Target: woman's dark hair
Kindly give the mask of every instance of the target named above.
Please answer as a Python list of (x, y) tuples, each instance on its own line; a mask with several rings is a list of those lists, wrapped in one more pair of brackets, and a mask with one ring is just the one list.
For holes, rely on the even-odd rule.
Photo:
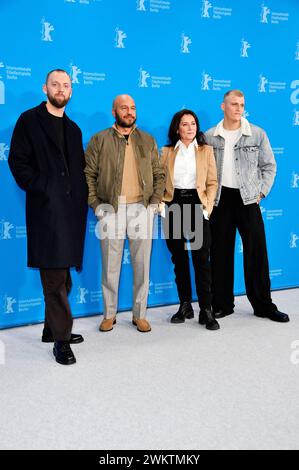
[(196, 123), (197, 127), (197, 131), (195, 137), (199, 146), (202, 146), (206, 144), (204, 133), (200, 131), (200, 127), (198, 118), (196, 114), (192, 111), (187, 109), (183, 109), (174, 114), (171, 122), (168, 133), (169, 144), (166, 146), (170, 147), (174, 147), (180, 138), (178, 131), (181, 120), (184, 115), (192, 115)]

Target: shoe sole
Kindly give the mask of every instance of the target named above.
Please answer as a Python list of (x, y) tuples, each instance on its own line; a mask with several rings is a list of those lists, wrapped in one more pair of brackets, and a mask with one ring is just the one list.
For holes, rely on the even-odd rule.
[(220, 329), (220, 325), (219, 324), (214, 326), (215, 327), (210, 327), (206, 325), (206, 322), (202, 320), (198, 320), (198, 323), (201, 325), (205, 325), (206, 327), (206, 329), (211, 330), (211, 331)]
[(259, 318), (265, 318), (270, 320), (273, 321), (280, 323), (286, 323), (290, 321), (290, 319), (289, 318), (284, 320), (282, 320), (274, 319), (270, 317), (265, 315), (255, 314), (253, 315)]
[[(53, 343), (56, 341), (53, 339), (43, 339), (42, 337), (41, 342), (46, 343)], [(84, 338), (81, 339), (77, 341), (69, 341), (69, 344), (79, 344), (83, 342), (84, 342)]]
[(221, 314), (219, 315), (215, 314), (215, 319), (220, 319), (224, 318), (233, 314), (235, 312), (231, 312), (233, 313)]
[(84, 342), (84, 338), (81, 339), (77, 341), (70, 341), (70, 344), (79, 344), (83, 342)]
[(113, 324), (111, 328), (107, 330), (106, 329), (104, 330), (100, 328), (102, 327), (99, 327), (99, 331), (104, 332), (108, 332), (113, 330), (113, 325), (117, 324), (116, 323), (116, 319), (114, 319)]
[(132, 324), (137, 327), (137, 330), (142, 333), (146, 333), (151, 331), (151, 327), (149, 330), (140, 330), (137, 325), (137, 323), (132, 320)]
[(219, 330), (220, 328), (220, 326), (218, 325), (214, 327), (210, 327), (206, 326), (206, 330), (207, 329), (211, 331)]

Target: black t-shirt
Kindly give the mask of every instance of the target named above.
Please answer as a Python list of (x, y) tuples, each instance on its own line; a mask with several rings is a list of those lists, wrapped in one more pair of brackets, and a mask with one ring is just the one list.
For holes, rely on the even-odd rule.
[(58, 145), (64, 158), (65, 162), (68, 167), (68, 156), (65, 139), (64, 126), (64, 122), (63, 117), (58, 117), (53, 115), (49, 113), (51, 118), (52, 124), (54, 127), (55, 131), (58, 141)]

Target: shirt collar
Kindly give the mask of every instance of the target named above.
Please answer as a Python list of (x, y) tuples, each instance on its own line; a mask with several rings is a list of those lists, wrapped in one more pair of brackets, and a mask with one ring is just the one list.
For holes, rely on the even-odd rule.
[[(117, 133), (119, 137), (124, 137), (124, 133), (123, 135), (117, 128), (115, 122), (112, 126), (112, 127)], [(135, 130), (137, 126), (136, 125), (135, 123), (131, 129), (131, 131), (128, 135), (130, 136)]]
[[(181, 140), (178, 140), (174, 148), (175, 149), (179, 148), (177, 147), (183, 148), (187, 148), (185, 145)], [(196, 138), (189, 144), (188, 149), (189, 149), (190, 146), (196, 148), (196, 149), (198, 148), (198, 144)]]
[[(243, 117), (241, 117), (241, 131), (242, 135), (249, 136), (253, 135), (252, 134), (252, 132), (248, 120)], [(224, 120), (221, 120), (216, 127), (213, 135), (215, 136), (219, 136), (224, 137), (224, 132), (223, 124)]]

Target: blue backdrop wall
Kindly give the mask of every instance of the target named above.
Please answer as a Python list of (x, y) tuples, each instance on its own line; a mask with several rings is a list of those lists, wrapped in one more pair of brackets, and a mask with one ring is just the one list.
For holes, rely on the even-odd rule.
[[(41, 321), (44, 317), (42, 296), (38, 271), (26, 268), (26, 235), (23, 192), (16, 187), (9, 170), (7, 160), (13, 127), (20, 113), (40, 103), (44, 98), (41, 88), (47, 71), (57, 67), (66, 69), (71, 75), (73, 83), (73, 97), (67, 109), (69, 116), (77, 122), (83, 131), (85, 146), (94, 133), (112, 125), (111, 102), (116, 94), (130, 93), (136, 100), (139, 126), (155, 136), (160, 147), (166, 142), (167, 129), (173, 113), (185, 106), (198, 112), (203, 131), (214, 125), (222, 118), (220, 107), (223, 94), (230, 88), (239, 88), (246, 93), (246, 117), (266, 130), (272, 143), (278, 166), (278, 174), (271, 193), (261, 206), (266, 227), (273, 289), (299, 285), (299, 231), (298, 208), (299, 180), (298, 146), (299, 122), (299, 0), (243, 0), (0, 0), (0, 168), (1, 175), (0, 230), (1, 275), (0, 296), (0, 328)], [(70, 297), (74, 316), (102, 312), (101, 267), (99, 243), (94, 233), (95, 219), (90, 210), (87, 230), (84, 269), (81, 274), (73, 273), (74, 286)], [(164, 240), (155, 240), (153, 248), (150, 281), (149, 305), (173, 303), (177, 300), (172, 268)], [(125, 248), (120, 290), (120, 311), (131, 307), (131, 270), (129, 250)], [(237, 238), (235, 292), (244, 293), (242, 266), (242, 243)]]

